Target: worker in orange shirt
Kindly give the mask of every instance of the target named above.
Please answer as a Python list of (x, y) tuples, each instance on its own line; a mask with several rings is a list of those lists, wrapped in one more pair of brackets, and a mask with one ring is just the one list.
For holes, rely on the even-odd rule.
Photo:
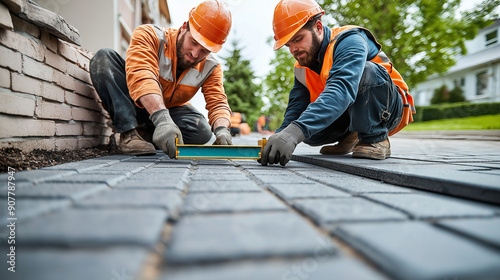
[[(176, 147), (174, 139), (178, 138), (181, 144), (204, 144), (210, 140), (213, 132), (216, 137), (214, 144), (231, 145), (232, 141), (229, 129), (231, 112), (223, 86), (223, 71), (220, 64), (210, 53), (219, 51), (226, 40), (231, 27), (231, 15), (227, 5), (218, 0), (207, 0), (192, 9), (187, 20), (179, 29), (167, 28), (151, 25), (141, 25), (134, 30), (125, 60), (116, 52), (110, 49), (100, 49), (90, 61), (91, 79), (104, 107), (109, 113), (116, 131), (122, 135), (118, 146), (124, 154), (138, 155), (155, 154), (156, 150), (153, 144), (145, 140), (138, 132), (139, 127), (152, 137), (151, 141), (164, 151), (170, 158), (175, 157)], [(199, 88), (203, 91), (208, 112), (208, 123), (203, 115), (187, 102), (195, 95)]]

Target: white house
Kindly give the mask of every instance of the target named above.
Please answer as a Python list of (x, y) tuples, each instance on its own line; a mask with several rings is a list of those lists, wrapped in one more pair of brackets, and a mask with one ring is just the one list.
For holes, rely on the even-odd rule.
[(493, 24), (479, 31), (478, 35), (475, 39), (466, 42), (467, 54), (463, 56), (458, 57), (456, 64), (449, 69), (447, 73), (443, 74), (436, 74), (429, 77), (426, 81), (419, 84), (411, 90), (415, 100), (415, 105), (425, 106), (429, 105), (435, 89), (445, 85), (451, 90), (456, 86), (462, 87), (467, 101), (476, 103), (483, 102), (500, 102), (500, 42), (499, 38), (500, 28), (500, 19), (497, 19)]

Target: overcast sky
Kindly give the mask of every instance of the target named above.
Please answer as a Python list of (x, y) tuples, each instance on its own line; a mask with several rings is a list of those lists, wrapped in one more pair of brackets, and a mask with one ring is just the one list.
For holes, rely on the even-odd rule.
[[(271, 45), (266, 42), (269, 37), (273, 36), (272, 27), (272, 20), (274, 9), (279, 0), (222, 0), (229, 5), (232, 16), (232, 28), (226, 44), (224, 46), (221, 51), (215, 55), (220, 58), (228, 56), (232, 48), (231, 43), (234, 39), (238, 42), (240, 47), (243, 49), (242, 54), (244, 58), (250, 60), (252, 68), (257, 77), (264, 78), (270, 70), (269, 62), (274, 58), (274, 52)], [(172, 27), (177, 28), (181, 26), (184, 21), (187, 21), (190, 10), (204, 0), (168, 0), (169, 8), (172, 20)], [(205, 114), (203, 95), (197, 94), (192, 102), (192, 104)], [(470, 9), (482, 0), (462, 0), (462, 8)]]

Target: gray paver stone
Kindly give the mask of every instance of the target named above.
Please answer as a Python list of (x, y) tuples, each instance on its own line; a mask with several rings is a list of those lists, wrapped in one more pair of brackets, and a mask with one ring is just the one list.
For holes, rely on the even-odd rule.
[(438, 225), (451, 230), (465, 235), (474, 239), (482, 241), (490, 246), (494, 246), (500, 249), (500, 218), (496, 218), (492, 219), (474, 219), (452, 220), (445, 220), (438, 222)]
[(200, 192), (260, 192), (263, 190), (256, 185), (253, 181), (248, 180), (244, 181), (192, 181), (189, 185), (189, 193)]
[[(1, 263), (0, 279), (24, 280), (28, 279), (47, 280), (78, 280), (101, 279), (112, 280), (139, 279), (135, 276), (140, 272), (141, 267), (147, 256), (148, 252), (146, 248), (128, 247), (89, 249), (67, 249), (45, 248), (27, 248), (19, 247), (16, 252), (17, 258), (16, 273), (7, 272), (7, 264)], [(2, 255), (4, 256), (2, 248)]]
[(190, 263), (265, 257), (276, 256), (314, 256), (314, 254), (335, 254), (336, 248), (329, 238), (323, 236), (298, 215), (290, 213), (266, 213), (205, 215), (188, 216), (181, 220), (174, 228), (166, 253), (167, 263)]
[(299, 176), (294, 174), (284, 174), (282, 175), (254, 175), (254, 176), (265, 184), (309, 184), (315, 182), (308, 179)]
[(120, 182), (113, 186), (116, 189), (120, 189), (124, 188), (131, 189), (171, 189), (184, 190), (186, 183), (181, 180), (168, 180), (156, 178), (155, 180), (139, 180), (141, 179), (133, 180), (129, 179)]
[[(64, 198), (69, 198), (73, 200), (77, 200), (92, 194), (100, 192), (109, 189), (107, 185), (103, 184), (81, 184), (59, 183), (41, 183), (39, 184), (23, 186), (17, 186), (15, 192), (15, 196), (18, 198)], [(0, 193), (0, 197), (7, 196), (7, 192), (3, 193), (4, 192)]]
[(77, 175), (66, 176), (48, 180), (45, 182), (64, 183), (103, 183), (109, 186), (114, 186), (119, 182), (125, 179), (126, 177), (125, 175), (117, 174), (75, 174)]
[(495, 211), (485, 207), (481, 207), (474, 205), (467, 204), (466, 202), (459, 202), (455, 200), (444, 197), (440, 197), (424, 194), (367, 194), (363, 196), (401, 210), (416, 218), (435, 218), (452, 217), (485, 216), (493, 216)]
[[(40, 169), (35, 170), (15, 172), (14, 175), (15, 180), (11, 180), (10, 182), (15, 183), (24, 182), (28, 181), (36, 183), (41, 181), (60, 177), (68, 175), (76, 174), (76, 171), (72, 170), (58, 170)], [(7, 186), (9, 181), (8, 182), (9, 174), (5, 173), (0, 175), (0, 185), (4, 185)]]
[(180, 192), (176, 190), (160, 189), (149, 190), (131, 189), (124, 189), (120, 190), (112, 190), (98, 194), (76, 202), (76, 207), (103, 208), (163, 208), (168, 210), (171, 212), (177, 209), (182, 204), (182, 200), (180, 196)]
[(106, 159), (98, 158), (96, 159), (90, 159), (82, 161), (76, 162), (72, 162), (53, 166), (44, 168), (44, 169), (53, 170), (75, 170), (79, 172), (95, 169), (103, 168), (113, 164), (119, 163), (120, 161), (121, 160), (113, 159)]
[(311, 184), (272, 184), (268, 186), (269, 189), (285, 200), (289, 200), (305, 198), (317, 198), (340, 197), (350, 197), (351, 195), (328, 186), (318, 183), (313, 183)]
[[(20, 198), (15, 200), (15, 216), (7, 216), (10, 211), (8, 211), (8, 203), (6, 198), (0, 200), (0, 205), (1, 213), (0, 217), (2, 225), (7, 219), (8, 217), (12, 218), (13, 217), (19, 220), (24, 220), (44, 214), (53, 211), (61, 209), (70, 205), (71, 201), (68, 199), (40, 199)], [(0, 231), (4, 230), (2, 228)]]
[(334, 177), (334, 178), (326, 176), (326, 177), (317, 176), (314, 178), (321, 182), (328, 184), (332, 186), (354, 194), (369, 193), (409, 193), (412, 191), (410, 189), (393, 185), (370, 179), (356, 176), (348, 174), (344, 174), (344, 176), (340, 177)]
[(328, 199), (316, 199), (298, 200), (294, 202), (294, 206), (304, 213), (320, 225), (325, 225), (331, 223), (370, 221), (395, 220), (403, 220), (408, 218), (403, 213), (375, 203), (362, 198), (332, 198)]
[(214, 175), (208, 174), (201, 174), (195, 173), (192, 177), (193, 182), (194, 181), (246, 181), (250, 180), (242, 173), (238, 174), (218, 174)]
[(342, 257), (338, 258), (329, 258), (322, 256), (317, 257), (307, 257), (303, 258), (299, 261), (279, 261), (267, 262), (251, 261), (204, 266), (188, 267), (190, 269), (166, 270), (163, 275), (162, 280), (197, 280), (201, 279), (208, 280), (250, 280), (303, 279), (313, 280), (336, 279), (371, 280), (388, 279), (361, 263), (351, 258)]
[(197, 193), (189, 194), (186, 198), (182, 213), (226, 213), (241, 212), (264, 211), (283, 211), (287, 209), (285, 205), (275, 197), (268, 193), (262, 193)]
[(17, 238), (20, 244), (29, 245), (68, 246), (75, 247), (98, 246), (108, 246), (120, 244), (153, 246), (159, 239), (163, 227), (167, 219), (167, 212), (162, 209), (96, 209), (71, 208), (42, 216), (36, 219), (32, 219), (18, 226), (24, 230), (17, 231)]
[(500, 275), (500, 254), (479, 244), (425, 223), (416, 221), (412, 222), (341, 225), (332, 232), (362, 253), (383, 270), (397, 279), (419, 280), (436, 279), (494, 279)]

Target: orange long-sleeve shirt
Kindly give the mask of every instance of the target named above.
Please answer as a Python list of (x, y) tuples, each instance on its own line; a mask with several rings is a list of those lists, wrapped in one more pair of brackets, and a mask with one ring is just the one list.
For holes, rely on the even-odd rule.
[(137, 100), (147, 94), (157, 94), (162, 96), (166, 107), (169, 108), (186, 104), (201, 87), (205, 99), (208, 112), (209, 123), (212, 127), (216, 119), (223, 118), (230, 120), (231, 112), (223, 86), (223, 73), (220, 63), (211, 55), (192, 68), (186, 70), (177, 78), (176, 72), (177, 68), (177, 62), (176, 47), (179, 30), (171, 28), (167, 29), (151, 25), (141, 25), (134, 30), (126, 56), (126, 77), (130, 95), (138, 107), (144, 107)]

